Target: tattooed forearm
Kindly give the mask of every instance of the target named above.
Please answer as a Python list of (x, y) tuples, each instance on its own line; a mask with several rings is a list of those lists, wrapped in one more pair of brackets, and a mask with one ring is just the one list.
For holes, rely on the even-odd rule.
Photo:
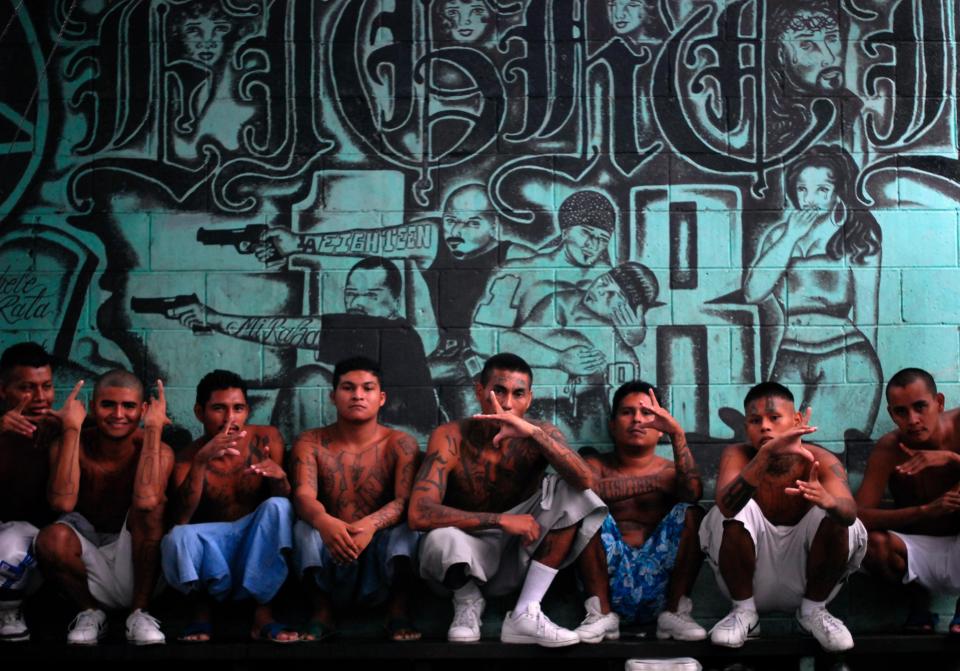
[(465, 511), (440, 504), (425, 498), (414, 501), (411, 506), (410, 524), (412, 528), (425, 531), (443, 527), (454, 527), (464, 530), (479, 530), (499, 527), (500, 513), (475, 512)]
[(718, 500), (721, 504), (721, 508), (727, 517), (733, 516), (743, 508), (752, 497), (757, 488), (747, 482), (742, 476), (738, 476), (735, 480), (727, 485), (720, 493)]
[(176, 491), (174, 502), (174, 519), (176, 524), (186, 524), (191, 520), (201, 500), (204, 488), (206, 471), (205, 466), (194, 461), (191, 466), (187, 476)]
[(629, 477), (618, 477), (598, 479), (593, 491), (606, 502), (615, 502), (631, 498), (640, 495), (663, 490), (664, 486), (663, 476), (664, 470), (656, 474), (647, 476)]
[(701, 498), (703, 489), (701, 476), (686, 441), (684, 432), (680, 433), (671, 436), (676, 470), (676, 490), (677, 498), (681, 501), (693, 503)]
[(47, 490), (49, 504), (55, 511), (63, 513), (72, 512), (76, 504), (79, 493), (80, 475), (79, 458), (80, 444), (80, 432), (73, 428), (64, 430), (63, 434), (58, 438), (51, 452), (52, 461)]
[(545, 427), (536, 427), (531, 437), (541, 448), (545, 457), (556, 470), (559, 475), (571, 485), (584, 490), (592, 488), (595, 484), (595, 477), (593, 472), (582, 458), (570, 448), (561, 432), (555, 427), (550, 424)]
[(848, 478), (845, 470), (840, 463), (835, 463), (829, 467), (830, 469), (837, 477), (843, 484), (849, 488)]
[(136, 507), (143, 510), (149, 510), (161, 504), (164, 500), (164, 490), (167, 484), (163, 475), (160, 435), (161, 431), (160, 427), (148, 426), (144, 430), (140, 456), (138, 462), (133, 495), (133, 502)]

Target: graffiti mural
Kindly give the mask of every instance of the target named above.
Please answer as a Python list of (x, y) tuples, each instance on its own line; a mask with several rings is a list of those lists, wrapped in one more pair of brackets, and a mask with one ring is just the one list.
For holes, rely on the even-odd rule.
[(638, 376), (660, 384), (675, 413), (701, 442), (732, 439), (744, 389), (764, 379), (782, 380), (814, 413), (823, 443), (833, 450), (881, 430), (883, 377), (908, 364), (926, 367), (945, 383), (960, 381), (956, 307), (942, 287), (958, 281), (957, 3), (950, 0), (184, 0), (0, 0), (0, 162), (0, 331), (4, 345), (29, 337), (44, 342), (75, 371), (91, 374), (118, 365), (167, 382), (175, 420), (188, 425), (195, 379), (212, 366), (231, 368), (249, 381), (255, 414), (293, 435), (330, 419), (326, 398), (334, 362), (353, 353), (381, 359), (388, 396), (382, 419), (425, 437), (438, 422), (474, 412), (473, 381), (486, 356), (515, 350), (535, 367), (535, 413), (556, 422), (577, 444), (604, 442), (612, 388)]

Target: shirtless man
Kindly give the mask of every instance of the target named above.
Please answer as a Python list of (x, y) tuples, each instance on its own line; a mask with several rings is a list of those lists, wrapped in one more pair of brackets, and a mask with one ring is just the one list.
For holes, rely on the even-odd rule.
[[(689, 597), (703, 560), (697, 533), (705, 512), (696, 504), (702, 495), (702, 483), (682, 428), (666, 409), (661, 407), (653, 386), (640, 380), (626, 383), (614, 392), (609, 428), (615, 446), (612, 452), (586, 458), (598, 478), (594, 489), (611, 508), (598, 535), (593, 538), (578, 562), (586, 592), (591, 595), (586, 602), (587, 617), (577, 632), (583, 642), (599, 642), (605, 638), (616, 638), (618, 614), (629, 622), (657, 621), (657, 638), (694, 641), (705, 639), (708, 633), (691, 618), (692, 602)], [(674, 457), (672, 461), (656, 456), (655, 449), (664, 432), (670, 436)], [(606, 617), (611, 623), (591, 637)]]
[[(451, 642), (477, 641), (480, 637), (480, 621), (485, 604), (484, 595), (506, 594), (523, 584), (517, 605), (504, 619), (500, 639), (506, 643), (534, 643), (553, 648), (579, 643), (579, 634), (556, 625), (541, 611), (540, 604), (559, 569), (573, 562), (598, 530), (606, 514), (606, 505), (590, 490), (596, 479), (586, 462), (569, 448), (561, 433), (547, 422), (530, 422), (523, 418), (532, 401), (532, 373), (528, 364), (514, 354), (501, 353), (488, 359), (474, 388), (484, 414), (439, 426), (433, 433), (411, 497), (409, 520), (411, 528), (430, 532), (422, 541), (420, 556), (421, 576), (453, 591), (454, 618), (447, 635)], [(553, 465), (558, 475), (545, 476), (547, 465)]]
[(393, 641), (419, 640), (420, 636), (407, 612), (407, 597), (413, 577), (412, 563), (420, 536), (403, 523), (419, 455), (419, 446), (409, 434), (378, 424), (378, 413), (387, 400), (380, 383), (379, 364), (362, 356), (337, 362), (330, 397), (338, 413), (334, 424), (304, 432), (297, 440), (293, 452), (295, 484), (294, 505), (299, 519), (295, 526), (295, 565), (313, 595), (313, 613), (306, 633), (308, 640), (319, 640), (335, 633), (334, 607), (355, 603), (371, 605), (388, 597), (386, 632)]
[(41, 530), (34, 545), (45, 578), (55, 581), (82, 610), (68, 627), (67, 644), (95, 645), (106, 632), (107, 620), (104, 608), (132, 608), (126, 623), (126, 639), (137, 646), (166, 642), (157, 620), (145, 612), (156, 583), (166, 498), (165, 492), (174, 463), (173, 451), (159, 439), (163, 427), (168, 421), (162, 382), (157, 381), (158, 396), (145, 402), (143, 384), (128, 371), (112, 370), (98, 378), (90, 406), (95, 425), (80, 432), (87, 411), (75, 398), (69, 399), (61, 414), (62, 436), (50, 445), (50, 477), (47, 490), (49, 505), (62, 516), (57, 522)]
[(866, 530), (859, 520), (843, 466), (831, 452), (800, 439), (817, 429), (808, 425), (811, 412), (797, 413), (791, 392), (776, 382), (764, 382), (750, 389), (744, 400), (748, 443), (728, 446), (722, 453), (717, 483), (716, 506), (705, 518), (700, 529), (700, 543), (715, 572), (720, 589), (733, 600), (733, 610), (711, 629), (711, 641), (717, 645), (740, 648), (748, 637), (759, 635), (758, 611), (795, 611), (798, 622), (828, 651), (841, 651), (853, 647), (853, 638), (843, 623), (827, 611), (825, 604), (837, 594), (846, 576), (858, 569), (866, 549)]
[(59, 421), (52, 407), (54, 396), (51, 358), (41, 346), (30, 342), (23, 342), (7, 348), (0, 357), (0, 403), (3, 413), (0, 423), (0, 543), (0, 641), (29, 641), (30, 633), (21, 611), (22, 600), (39, 586), (40, 578), (32, 548), (34, 539), (40, 528), (53, 521), (54, 517), (46, 501), (45, 492), (49, 468), (48, 444), (59, 430)]
[(173, 475), (172, 517), (176, 525), (163, 540), (161, 547), (162, 566), (166, 582), (183, 593), (202, 592), (196, 600), (194, 616), (180, 640), (195, 642), (209, 641), (212, 631), (208, 595), (218, 600), (254, 598), (256, 604), (251, 639), (283, 643), (297, 641), (297, 633), (274, 621), (271, 603), (288, 575), (285, 553), (292, 549), (293, 511), (288, 497), (292, 489), (282, 466), (285, 451), (283, 440), (275, 427), (246, 424), (249, 414), (246, 383), (232, 371), (215, 370), (202, 378), (198, 385), (194, 413), (205, 429), (201, 437), (177, 454)]
[[(867, 553), (863, 564), (871, 574), (899, 584), (908, 583), (911, 600), (911, 611), (906, 628), (918, 631), (933, 631), (937, 619), (929, 610), (929, 592), (960, 594), (960, 408), (944, 411), (944, 394), (938, 393), (934, 378), (923, 369), (907, 368), (895, 374), (886, 386), (887, 409), (897, 428), (881, 438), (872, 451), (856, 498), (861, 517), (869, 532)], [(955, 614), (949, 626), (949, 634), (960, 634), (960, 603), (958, 599)], [(894, 508), (881, 508), (880, 502), (887, 487), (893, 496)]]

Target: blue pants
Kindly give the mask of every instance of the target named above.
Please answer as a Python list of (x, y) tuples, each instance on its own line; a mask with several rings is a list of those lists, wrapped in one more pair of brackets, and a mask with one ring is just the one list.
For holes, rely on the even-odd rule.
[(180, 525), (175, 527), (164, 537), (161, 547), (162, 568), (166, 581), (177, 590), (185, 593), (202, 588), (217, 600), (254, 598), (260, 604), (269, 603), (276, 595), (288, 574), (287, 562), (281, 551), (292, 549), (293, 511), (289, 500), (281, 497), (272, 497), (261, 503), (255, 511), (233, 522), (222, 522)]
[(623, 541), (622, 536), (612, 516), (608, 515), (604, 521), (600, 533), (601, 543), (605, 551), (610, 585), (611, 608), (628, 622), (650, 622), (664, 609), (668, 584), (674, 567), (685, 520), (686, 511), (691, 504), (678, 502), (660, 522), (641, 547), (636, 548)]
[(404, 522), (376, 532), (368, 545), (356, 561), (344, 566), (337, 565), (326, 548), (318, 531), (308, 523), (301, 520), (295, 524), (295, 565), (301, 576), (309, 569), (319, 588), (328, 594), (336, 604), (343, 605), (351, 603), (372, 604), (382, 601), (386, 597), (394, 576), (394, 558), (405, 557), (414, 561), (421, 533), (413, 531)]

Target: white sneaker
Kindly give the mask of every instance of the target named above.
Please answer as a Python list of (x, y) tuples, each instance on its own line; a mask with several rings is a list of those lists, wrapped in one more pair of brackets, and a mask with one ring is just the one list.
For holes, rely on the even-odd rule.
[(734, 608), (730, 613), (716, 624), (710, 631), (710, 639), (713, 644), (726, 647), (737, 648), (742, 647), (747, 639), (759, 636), (759, 617), (756, 611)]
[(14, 642), (19, 641), (26, 641), (30, 639), (30, 633), (21, 610), (21, 601), (0, 601), (0, 641)]
[(66, 640), (68, 645), (96, 645), (100, 639), (105, 636), (107, 629), (107, 617), (104, 611), (97, 609), (87, 609), (77, 614), (69, 626)]
[(796, 617), (802, 629), (812, 634), (826, 652), (838, 652), (848, 650), (854, 647), (854, 642), (851, 634), (842, 621), (828, 612), (826, 607), (816, 609), (804, 618), (798, 608)]
[(575, 631), (582, 643), (600, 643), (605, 639), (616, 640), (620, 637), (619, 624), (619, 616), (612, 611), (605, 614), (601, 613), (599, 597), (591, 596), (585, 602), (586, 616), (582, 622)]
[(454, 598), (454, 617), (448, 630), (447, 637), (449, 642), (475, 642), (480, 640), (480, 624), (486, 601), (481, 596), (477, 598), (461, 600)]
[(528, 606), (526, 612), (516, 613), (512, 611), (508, 612), (503, 622), (500, 639), (502, 643), (521, 644), (536, 644), (549, 648), (569, 646), (580, 642), (580, 638), (576, 632), (563, 628), (555, 624), (541, 611), (539, 603), (531, 602)]
[(686, 641), (697, 641), (705, 639), (707, 635), (706, 630), (697, 623), (690, 614), (692, 607), (692, 601), (686, 596), (680, 598), (676, 612), (664, 611), (660, 613), (657, 619), (657, 627), (656, 636), (660, 640), (671, 639)]
[(625, 671), (702, 671), (702, 666), (698, 661), (693, 658), (687, 657), (679, 658), (653, 659), (628, 659), (625, 663)]
[(135, 609), (128, 617), (126, 621), (126, 637), (129, 642), (138, 646), (160, 644), (165, 643), (165, 636), (160, 628), (158, 620), (142, 609)]

